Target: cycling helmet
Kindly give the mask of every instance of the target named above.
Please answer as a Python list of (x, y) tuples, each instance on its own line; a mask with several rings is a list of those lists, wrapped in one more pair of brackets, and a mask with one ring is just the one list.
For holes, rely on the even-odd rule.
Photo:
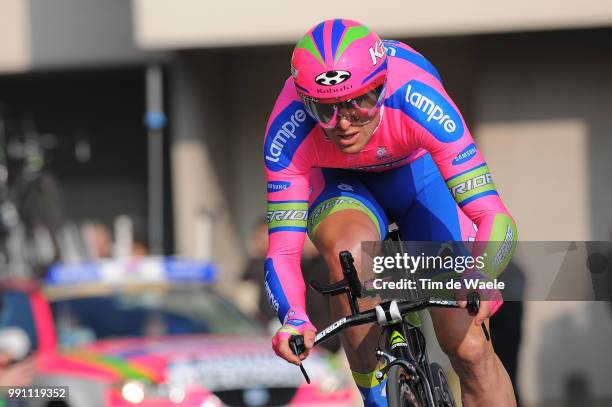
[(291, 64), (291, 71), (296, 89), (310, 115), (326, 127), (333, 127), (337, 121), (339, 112), (348, 110), (352, 118), (361, 117), (361, 123), (365, 123), (377, 113), (382, 103), (387, 70), (387, 60), (386, 51), (380, 38), (366, 26), (354, 21), (343, 19), (334, 19), (324, 21), (313, 27), (299, 40), (294, 49)]

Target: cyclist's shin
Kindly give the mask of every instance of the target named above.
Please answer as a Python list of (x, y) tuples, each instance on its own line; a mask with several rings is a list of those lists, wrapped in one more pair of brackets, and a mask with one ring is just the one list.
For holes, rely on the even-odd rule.
[(353, 377), (358, 388), (363, 398), (365, 407), (387, 407), (386, 386), (387, 379), (385, 378), (379, 382), (375, 377), (376, 370), (373, 372), (365, 374), (356, 372), (352, 372)]

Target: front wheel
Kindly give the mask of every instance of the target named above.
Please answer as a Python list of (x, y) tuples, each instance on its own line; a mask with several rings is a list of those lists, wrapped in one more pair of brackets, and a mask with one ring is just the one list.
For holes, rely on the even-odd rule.
[(420, 391), (420, 386), (416, 384), (407, 371), (400, 365), (393, 365), (387, 373), (386, 395), (389, 407), (426, 407), (427, 403), (422, 391)]
[(437, 403), (439, 407), (456, 407), (454, 397), (449, 385), (445, 374), (441, 366), (436, 363), (431, 363), (431, 373), (433, 382), (434, 390), (436, 394)]

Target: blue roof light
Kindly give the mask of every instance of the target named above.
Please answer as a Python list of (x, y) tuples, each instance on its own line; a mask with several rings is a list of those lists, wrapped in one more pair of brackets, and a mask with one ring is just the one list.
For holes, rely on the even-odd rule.
[(100, 283), (112, 283), (116, 284), (129, 283), (184, 283), (188, 282), (199, 283), (213, 283), (216, 278), (216, 269), (212, 263), (192, 260), (158, 257), (146, 257), (134, 259), (114, 259), (99, 261), (91, 261), (72, 264), (57, 263), (50, 267), (44, 279), (44, 284), (58, 286)]

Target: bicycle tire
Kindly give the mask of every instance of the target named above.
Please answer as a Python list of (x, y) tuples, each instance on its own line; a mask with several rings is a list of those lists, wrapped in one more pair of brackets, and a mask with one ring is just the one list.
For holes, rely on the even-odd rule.
[(388, 405), (390, 407), (427, 407), (428, 404), (422, 392), (416, 384), (410, 378), (410, 376), (402, 366), (398, 365), (393, 365), (387, 373), (387, 379), (386, 390)]
[(441, 366), (437, 363), (432, 363), (430, 368), (431, 372), (434, 390), (436, 392), (436, 396), (437, 402), (439, 407), (456, 407), (454, 396), (451, 390), (445, 373)]

